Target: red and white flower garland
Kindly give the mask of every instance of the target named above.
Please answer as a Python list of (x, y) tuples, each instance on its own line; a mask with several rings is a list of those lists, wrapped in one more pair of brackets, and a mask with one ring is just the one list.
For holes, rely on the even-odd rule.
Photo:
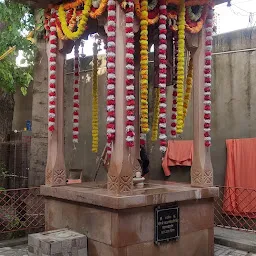
[(116, 0), (108, 0), (108, 13), (107, 36), (108, 36), (107, 43), (107, 155), (110, 159), (112, 148), (112, 144), (115, 138), (115, 98), (116, 76), (115, 64), (116, 52)]
[(78, 143), (79, 135), (79, 87), (80, 71), (79, 52), (79, 44), (76, 44), (74, 48), (74, 76), (73, 95), (73, 143)]
[(205, 34), (206, 38), (205, 43), (205, 57), (204, 76), (205, 80), (204, 89), (204, 134), (205, 146), (210, 148), (211, 144), (211, 137), (210, 133), (211, 129), (211, 82), (212, 76), (211, 78), (212, 66), (212, 55), (213, 33), (213, 24), (214, 12), (212, 8), (210, 6), (205, 24)]
[(54, 8), (51, 11), (50, 25), (49, 42), (49, 72), (49, 98), (48, 123), (48, 129), (51, 133), (55, 130), (56, 106), (56, 67), (57, 47), (57, 43), (58, 45), (57, 38), (56, 20), (57, 16), (56, 11)]
[(135, 133), (134, 123), (135, 121), (135, 103), (134, 82), (135, 78), (134, 73), (135, 68), (134, 65), (134, 30), (133, 26), (134, 22), (134, 0), (127, 0), (127, 7), (125, 11), (126, 25), (125, 23), (126, 41), (126, 110), (127, 114), (126, 127), (126, 143), (128, 147), (134, 147)]
[(176, 138), (177, 134), (177, 129), (176, 131), (177, 123), (177, 65), (178, 59), (177, 61), (178, 45), (178, 37), (177, 33), (174, 32), (173, 43), (173, 51), (174, 55), (173, 60), (173, 98), (172, 110), (171, 121), (171, 136), (172, 138)]
[(158, 50), (159, 58), (159, 79), (160, 97), (160, 101), (159, 108), (160, 106), (159, 123), (160, 133), (159, 137), (160, 141), (160, 151), (165, 154), (167, 147), (166, 124), (167, 124), (166, 119), (166, 111), (167, 107), (166, 100), (166, 94), (167, 72), (167, 59), (166, 61), (167, 55), (167, 30), (166, 26), (167, 20), (167, 10), (166, 1), (164, 0), (160, 0), (159, 3), (159, 52)]

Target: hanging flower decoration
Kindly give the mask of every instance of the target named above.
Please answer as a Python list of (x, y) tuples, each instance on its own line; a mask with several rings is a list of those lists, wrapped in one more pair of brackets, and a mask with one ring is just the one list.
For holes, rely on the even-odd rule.
[(60, 5), (58, 10), (59, 12), (59, 17), (62, 29), (63, 32), (66, 37), (71, 40), (75, 40), (81, 37), (81, 36), (85, 31), (88, 20), (90, 10), (91, 6), (91, 0), (84, 0), (84, 8), (82, 12), (81, 19), (77, 27), (77, 31), (73, 32), (70, 30), (67, 24), (66, 19), (66, 14), (63, 3)]
[(77, 43), (75, 44), (74, 53), (74, 76), (73, 95), (73, 143), (78, 143), (79, 135), (79, 106), (80, 108), (79, 101), (79, 90), (80, 70), (79, 51), (79, 44)]
[(204, 132), (205, 146), (210, 148), (211, 144), (211, 137), (210, 133), (211, 129), (211, 82), (212, 76), (211, 78), (212, 64), (212, 54), (213, 34), (214, 12), (212, 8), (210, 8), (208, 12), (208, 14), (205, 25), (205, 32), (206, 36), (205, 43), (205, 56), (204, 77), (205, 81), (204, 88)]
[(197, 5), (195, 6), (190, 6), (186, 8), (188, 16), (190, 20), (196, 22), (201, 18), (203, 9), (203, 6)]
[(172, 105), (171, 124), (171, 136), (172, 138), (176, 138), (177, 134), (177, 129), (176, 131), (177, 125), (177, 65), (178, 59), (177, 61), (178, 47), (178, 39), (177, 32), (175, 32), (173, 38), (173, 101)]
[(208, 5), (204, 5), (206, 6), (190, 6), (186, 8), (186, 25), (185, 23), (186, 31), (187, 31), (191, 33), (199, 33), (202, 29), (203, 25), (204, 25), (207, 13), (208, 7)]
[(107, 35), (107, 90), (107, 155), (109, 159), (111, 156), (112, 144), (115, 138), (115, 98), (116, 76), (115, 62), (116, 54), (116, 0), (108, 0), (108, 12)]
[[(140, 106), (141, 110), (140, 111), (141, 117), (140, 121), (141, 127), (141, 133), (146, 135), (149, 131), (148, 116), (148, 4), (147, 0), (142, 0), (141, 3), (141, 14), (140, 29), (141, 27), (140, 36), (140, 90), (141, 102)], [(143, 144), (147, 143), (141, 139), (142, 143)], [(142, 136), (140, 137), (144, 138), (147, 136)]]
[[(147, 4), (148, 15), (147, 22), (148, 20), (148, 25), (152, 25), (158, 22), (159, 18), (159, 11), (157, 7), (157, 4), (154, 3), (155, 0), (153, 0), (153, 2), (149, 5)], [(139, 19), (142, 19), (141, 12), (142, 11), (141, 8), (140, 0), (135, 0), (135, 10), (136, 14)]]
[[(72, 31), (74, 31), (74, 29), (76, 26), (77, 13), (76, 9), (72, 9), (67, 12), (68, 13), (66, 18), (67, 20), (68, 25), (69, 23), (68, 28)], [(57, 29), (57, 34), (59, 39), (64, 40), (68, 40), (68, 38), (64, 35), (62, 30), (61, 25), (59, 18), (59, 16), (56, 21)]]
[(133, 147), (135, 138), (135, 129), (134, 125), (135, 119), (135, 109), (134, 78), (135, 80), (134, 73), (135, 69), (134, 64), (134, 32), (133, 28), (134, 20), (134, 0), (127, 0), (127, 6), (125, 10), (125, 17), (126, 21), (125, 25), (126, 39), (126, 109), (127, 113), (126, 130), (126, 143), (128, 147)]
[(160, 97), (160, 92), (159, 88), (154, 88), (155, 99), (154, 102), (154, 110), (153, 119), (152, 132), (151, 141), (153, 142), (157, 141), (158, 137), (158, 133), (159, 119), (159, 106), (160, 102), (159, 95)]
[(182, 123), (185, 123), (185, 117), (186, 119), (189, 103), (191, 96), (192, 87), (193, 81), (193, 59), (191, 55), (190, 57), (188, 66), (188, 70), (186, 82), (186, 89), (184, 99), (184, 106), (183, 110), (184, 116), (184, 122)]
[(167, 30), (166, 26), (167, 20), (167, 10), (166, 1), (164, 0), (160, 0), (159, 3), (159, 48), (158, 52), (159, 56), (159, 79), (160, 101), (159, 108), (160, 106), (159, 122), (159, 126), (160, 130), (159, 134), (160, 144), (160, 151), (165, 154), (167, 147), (166, 124), (166, 111), (167, 107), (166, 100), (166, 94), (167, 72)]
[(95, 42), (93, 45), (93, 62), (92, 81), (92, 152), (97, 153), (98, 151), (99, 135), (99, 131), (98, 108), (98, 60), (97, 56), (98, 50), (98, 44)]
[(96, 1), (94, 0), (92, 3), (95, 10), (91, 10), (90, 15), (91, 18), (95, 19), (103, 14), (103, 12), (105, 12), (107, 6), (108, 0), (96, 0)]
[(51, 12), (50, 24), (49, 45), (50, 50), (49, 57), (49, 103), (48, 124), (48, 128), (51, 133), (55, 130), (56, 112), (56, 65), (57, 49), (58, 41), (57, 43), (56, 23), (56, 19), (57, 17), (55, 9), (52, 9)]
[(149, 12), (154, 10), (157, 6), (158, 2), (157, 0), (151, 0), (150, 4), (149, 2), (148, 4), (148, 8), (147, 9)]
[(185, 4), (184, 0), (181, 0), (180, 5), (179, 17), (178, 24), (178, 54), (177, 75), (177, 134), (181, 134), (183, 131), (184, 120), (183, 117), (183, 106), (184, 88), (183, 90), (184, 82), (184, 75), (185, 55)]
[(168, 4), (167, 9), (167, 14), (169, 26), (171, 30), (172, 31), (176, 32), (178, 29), (177, 21), (178, 19), (178, 6), (173, 4)]

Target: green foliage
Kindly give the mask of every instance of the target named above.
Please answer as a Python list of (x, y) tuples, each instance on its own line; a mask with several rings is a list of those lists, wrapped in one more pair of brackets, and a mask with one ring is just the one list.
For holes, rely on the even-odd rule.
[[(10, 0), (0, 1), (0, 56), (5, 52), (11, 47), (16, 46), (16, 50), (3, 60), (0, 60), (0, 88), (10, 92), (14, 92), (17, 88), (21, 88), (23, 94), (25, 94), (29, 84), (32, 79), (31, 73), (32, 75), (35, 53), (35, 46), (29, 40), (25, 39), (29, 32), (35, 30), (35, 24), (33, 12), (29, 7), (23, 5)], [(19, 51), (22, 51), (23, 53), (25, 68), (17, 65), (16, 61)]]

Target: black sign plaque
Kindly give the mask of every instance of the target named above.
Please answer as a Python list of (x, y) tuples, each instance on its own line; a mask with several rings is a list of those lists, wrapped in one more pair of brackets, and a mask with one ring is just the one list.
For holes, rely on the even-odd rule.
[(167, 242), (171, 241), (176, 240), (179, 238), (179, 207), (176, 205), (171, 205), (162, 207), (159, 206), (155, 208), (155, 244), (159, 244), (162, 242)]

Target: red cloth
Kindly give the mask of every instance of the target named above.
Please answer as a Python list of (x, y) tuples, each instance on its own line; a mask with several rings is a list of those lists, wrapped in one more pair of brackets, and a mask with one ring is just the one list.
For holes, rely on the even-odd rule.
[(165, 176), (170, 176), (171, 172), (169, 168), (171, 166), (192, 166), (193, 154), (193, 141), (185, 140), (170, 140), (172, 141), (168, 141), (168, 146), (167, 151), (164, 158), (162, 162), (162, 166), (165, 174)]
[(256, 217), (256, 158), (255, 154), (256, 146), (256, 138), (251, 138), (247, 139), (231, 139), (226, 141), (227, 151), (227, 159), (226, 176), (224, 192), (223, 205), (223, 210), (228, 214), (251, 217)]

